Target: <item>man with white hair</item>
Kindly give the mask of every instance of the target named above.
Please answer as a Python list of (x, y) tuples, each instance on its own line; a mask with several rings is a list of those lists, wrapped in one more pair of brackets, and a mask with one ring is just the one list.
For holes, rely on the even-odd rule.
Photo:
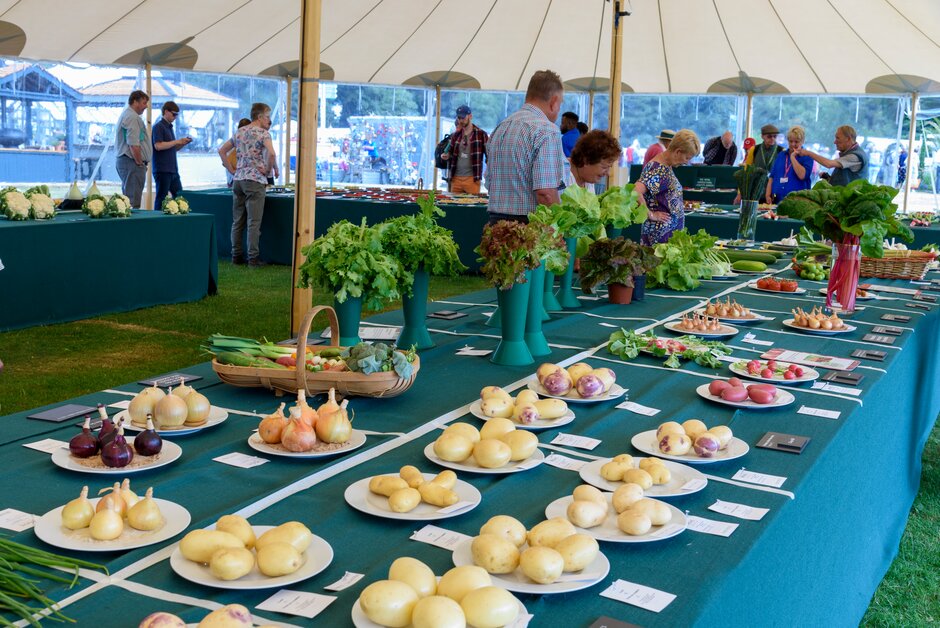
[(856, 129), (848, 125), (842, 125), (835, 131), (834, 143), (839, 152), (837, 159), (830, 159), (804, 148), (799, 151), (798, 155), (806, 155), (824, 167), (833, 169), (829, 180), (830, 184), (843, 186), (857, 179), (868, 178), (869, 155), (858, 145)]
[(713, 137), (707, 141), (703, 149), (704, 165), (733, 165), (736, 163), (738, 150), (731, 131), (726, 131), (720, 136)]

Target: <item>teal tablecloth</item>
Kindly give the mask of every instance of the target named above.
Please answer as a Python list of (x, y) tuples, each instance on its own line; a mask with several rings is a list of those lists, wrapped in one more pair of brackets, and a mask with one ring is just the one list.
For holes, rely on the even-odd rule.
[(60, 213), (51, 221), (18, 221), (0, 220), (0, 259), (4, 267), (0, 274), (0, 294), (3, 306), (0, 310), (0, 331), (82, 319), (106, 313), (127, 311), (149, 306), (198, 300), (217, 291), (218, 271), (214, 219), (204, 214), (170, 216), (150, 211), (135, 211), (130, 218), (91, 219), (79, 212)]
[[(689, 363), (678, 371), (662, 368), (662, 360), (644, 356), (624, 363), (601, 348), (587, 362), (613, 368), (632, 401), (661, 410), (654, 418), (633, 414), (608, 402), (573, 406), (578, 418), (562, 431), (603, 440), (591, 453), (603, 457), (632, 452), (631, 437), (664, 421), (700, 418), (709, 425), (727, 424), (752, 448), (744, 458), (700, 468), (725, 480), (741, 469), (787, 477), (782, 489), (794, 492), (796, 499), (712, 480), (702, 492), (668, 500), (691, 515), (740, 524), (729, 539), (687, 531), (670, 540), (643, 544), (601, 544), (612, 570), (602, 583), (565, 595), (521, 596), (536, 626), (587, 626), (603, 614), (642, 626), (856, 626), (893, 557), (920, 479), (920, 453), (940, 407), (937, 366), (940, 319), (935, 303), (925, 311), (908, 308), (909, 296), (871, 303), (850, 319), (859, 329), (837, 339), (792, 333), (780, 324), (791, 307), (822, 304), (818, 283), (802, 281), (806, 296), (765, 295), (734, 283), (708, 282), (690, 294), (651, 290), (645, 301), (622, 307), (585, 299), (583, 310), (553, 315), (546, 329), (557, 362), (604, 343), (614, 325), (636, 329), (696, 305), (701, 300), (729, 290), (738, 301), (776, 319), (750, 328), (756, 338), (776, 346), (846, 357), (856, 348), (885, 349), (887, 360), (862, 364), (861, 396), (796, 388), (794, 406), (766, 411), (737, 411), (700, 399), (693, 390), (717, 372)], [(440, 574), (451, 565), (449, 552), (407, 539), (422, 524), (378, 519), (356, 512), (344, 503), (343, 492), (352, 481), (412, 464), (433, 472), (421, 450), (436, 437), (435, 422), (457, 419), (479, 424), (465, 409), (485, 384), (509, 386), (529, 376), (535, 367), (495, 367), (484, 358), (455, 356), (461, 346), (492, 349), (497, 342), (483, 315), (493, 310), (493, 290), (431, 304), (430, 309), (459, 309), (469, 316), (453, 321), (434, 321), (436, 347), (422, 353), (422, 368), (412, 389), (392, 399), (351, 399), (357, 428), (386, 433), (370, 436), (363, 449), (333, 460), (289, 460), (273, 457), (262, 467), (245, 470), (211, 460), (229, 452), (257, 454), (245, 443), (258, 418), (232, 413), (224, 424), (177, 440), (184, 450), (180, 462), (133, 477), (138, 491), (152, 485), (157, 495), (180, 503), (192, 512), (193, 528), (208, 525), (221, 515), (246, 507), (256, 525), (300, 519), (332, 545), (336, 558), (322, 574), (288, 588), (318, 593), (348, 570), (367, 577), (345, 591), (312, 623), (328, 626), (349, 625), (350, 608), (365, 585), (384, 576), (391, 561), (404, 554), (420, 558)], [(224, 591), (191, 584), (174, 574), (159, 547), (96, 556), (130, 583), (114, 599), (109, 586), (65, 608), (84, 625), (129, 626), (154, 609), (176, 610), (192, 622), (206, 611), (167, 601), (170, 593), (255, 607), (275, 591)], [(1, 418), (0, 452), (17, 472), (0, 475), (4, 506), (41, 514), (73, 498), (84, 484), (103, 488), (108, 479), (60, 470), (43, 454), (21, 446), (43, 438), (69, 439), (78, 428), (25, 420), (26, 412)], [(493, 514), (512, 514), (530, 527), (543, 518), (545, 506), (580, 484), (576, 473), (544, 465), (512, 476), (459, 475), (483, 492), (482, 506), (438, 525), (471, 535)], [(204, 377), (196, 385), (219, 407), (264, 414), (279, 403), (270, 392), (220, 384), (206, 363), (186, 370)], [(598, 596), (618, 577), (677, 595), (666, 609), (656, 614)], [(885, 313), (905, 313), (913, 318), (892, 348), (861, 341)], [(792, 455), (753, 447), (767, 430), (811, 437), (804, 454)], [(707, 510), (717, 499), (770, 509), (760, 522), (736, 519)], [(744, 340), (744, 330), (728, 343), (746, 360), (767, 349)], [(801, 406), (840, 411), (837, 421), (796, 413)], [(114, 393), (92, 393), (74, 401), (111, 403), (128, 398)], [(366, 321), (372, 324), (401, 324), (401, 312), (390, 312)], [(303, 626), (312, 622), (272, 613), (258, 614)], [(102, 610), (117, 600), (126, 603), (119, 618)], [(14, 536), (19, 541), (41, 546), (30, 531)], [(538, 434), (543, 445), (558, 433), (550, 430)], [(58, 600), (69, 594), (56, 588), (52, 596)], [(119, 390), (139, 391), (140, 385), (127, 384)]]

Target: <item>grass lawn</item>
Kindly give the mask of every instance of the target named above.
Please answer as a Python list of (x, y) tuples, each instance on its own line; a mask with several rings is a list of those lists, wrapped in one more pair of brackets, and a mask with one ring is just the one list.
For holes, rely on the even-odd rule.
[[(156, 307), (65, 324), (0, 333), (0, 357), (6, 365), (0, 379), (0, 415), (21, 411), (206, 361), (198, 345), (212, 333), (277, 340), (289, 337), (290, 270), (276, 265), (254, 270), (221, 262), (219, 269), (220, 295), (192, 303)], [(862, 626), (920, 626), (940, 622), (940, 543), (936, 542), (940, 521), (940, 433), (935, 428), (925, 448), (921, 489), (912, 509), (901, 544), (899, 554), (875, 594)], [(442, 298), (485, 288), (485, 282), (476, 276), (453, 279), (431, 279), (431, 298)], [(315, 291), (314, 303), (330, 304), (332, 295)], [(326, 324), (318, 320), (320, 329)]]

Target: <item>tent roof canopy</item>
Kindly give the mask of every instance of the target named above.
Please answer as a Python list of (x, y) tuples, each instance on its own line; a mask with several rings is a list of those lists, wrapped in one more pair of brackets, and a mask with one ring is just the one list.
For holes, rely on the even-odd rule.
[[(940, 1), (924, 0), (630, 0), (631, 14), (623, 19), (623, 82), (638, 93), (702, 93), (740, 90), (767, 93), (857, 93), (940, 89)], [(592, 89), (608, 82), (612, 2), (601, 0), (464, 1), (460, 0), (345, 0), (322, 3), (321, 58), (335, 80), (348, 82), (428, 85), (429, 78), (438, 77), (442, 86), (522, 91), (535, 69), (551, 68), (573, 87)], [(116, 62), (246, 74), (290, 74), (296, 68), (300, 37), (300, 2), (293, 0), (90, 0), (78, 4), (47, 0), (0, 0), (0, 54), (38, 59), (109, 64)], [(762, 90), (747, 90), (749, 81), (734, 82), (745, 76)]]

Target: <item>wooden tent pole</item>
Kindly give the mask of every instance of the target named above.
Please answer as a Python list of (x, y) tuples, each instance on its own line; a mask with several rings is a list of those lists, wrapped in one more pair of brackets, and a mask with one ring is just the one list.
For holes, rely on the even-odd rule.
[[(433, 145), (435, 148), (441, 137), (441, 86), (438, 84), (435, 85), (435, 133)], [(438, 169), (435, 164), (432, 164), (433, 170), (432, 188), (436, 193), (438, 182)]]
[[(911, 182), (913, 171), (912, 166), (914, 162), (914, 148), (916, 137), (916, 119), (919, 102), (919, 93), (914, 91), (911, 95), (911, 121), (909, 131), (907, 160), (906, 165), (906, 175), (904, 185), (904, 190), (902, 212), (908, 212), (908, 200), (911, 187)], [(921, 172), (918, 176), (923, 176)]]
[(293, 334), (298, 333), (300, 325), (306, 313), (312, 305), (312, 289), (296, 287), (299, 276), (299, 268), (304, 259), (301, 250), (314, 239), (316, 187), (316, 153), (318, 122), (318, 93), (320, 69), (320, 51), (322, 0), (301, 0), (301, 25), (299, 95), (299, 123), (296, 189), (294, 211), (295, 234), (293, 256), (290, 327)]
[[(152, 88), (152, 67), (149, 62), (145, 64), (145, 82), (148, 99), (148, 106), (146, 110), (146, 116), (147, 128), (152, 136), (152, 111), (153, 107)], [(151, 209), (154, 207), (153, 190), (153, 163), (152, 165), (153, 156), (147, 166), (147, 179), (146, 194), (141, 203), (147, 209)]]
[(589, 128), (593, 130), (594, 118), (595, 93), (593, 90), (589, 92), (588, 115), (588, 119), (587, 124)]
[(747, 92), (746, 97), (745, 126), (744, 124), (744, 139), (751, 137), (752, 112), (753, 92)]
[(284, 176), (283, 178), (285, 186), (290, 184), (290, 159), (291, 147), (290, 140), (291, 136), (292, 98), (292, 77), (288, 74), (286, 77), (286, 110), (285, 133), (284, 168)]
[[(621, 2), (616, 0), (614, 4), (612, 32), (609, 113), (609, 133), (619, 140), (621, 133), (621, 109), (620, 105), (622, 90), (622, 29), (621, 18), (625, 15), (621, 11)], [(616, 167), (611, 169), (608, 178), (608, 187), (620, 185), (624, 182), (625, 177), (622, 168)]]

